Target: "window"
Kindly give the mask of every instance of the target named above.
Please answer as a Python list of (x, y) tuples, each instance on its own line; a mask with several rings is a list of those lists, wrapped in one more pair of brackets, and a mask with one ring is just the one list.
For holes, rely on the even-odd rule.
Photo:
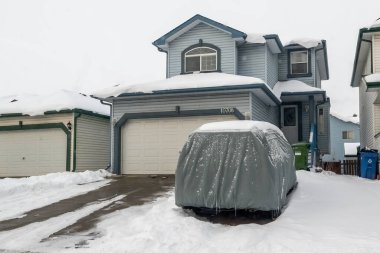
[(290, 51), (289, 49), (289, 56), (288, 54), (289, 62), (289, 75), (290, 77), (295, 76), (307, 76), (311, 75), (310, 56), (310, 52), (307, 50), (296, 50)]
[(192, 49), (191, 49), (185, 53), (184, 58), (184, 62), (185, 68), (184, 66), (185, 73), (188, 73), (200, 71), (216, 71), (217, 69), (217, 50), (214, 49), (209, 47), (197, 47)]
[(323, 108), (320, 108), (318, 111), (318, 133), (320, 134), (324, 134), (325, 132), (325, 125), (324, 116), (324, 112)]
[(297, 122), (296, 121), (296, 108), (294, 107), (287, 107), (289, 108), (284, 108), (283, 114), (284, 120), (284, 126), (296, 126)]
[(353, 139), (354, 137), (353, 131), (342, 131), (342, 139)]

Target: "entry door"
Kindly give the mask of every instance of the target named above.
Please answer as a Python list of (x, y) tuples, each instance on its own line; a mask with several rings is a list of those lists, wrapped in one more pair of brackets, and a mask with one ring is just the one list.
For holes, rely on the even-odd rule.
[(298, 120), (298, 106), (296, 105), (286, 105), (281, 107), (281, 129), (288, 140), (291, 144), (295, 143), (299, 141), (298, 136), (298, 127), (299, 129)]

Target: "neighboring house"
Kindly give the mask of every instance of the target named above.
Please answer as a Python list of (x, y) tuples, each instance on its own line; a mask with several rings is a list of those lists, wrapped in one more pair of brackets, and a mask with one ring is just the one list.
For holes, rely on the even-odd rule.
[(380, 20), (377, 20), (372, 26), (360, 29), (359, 32), (355, 56), (353, 72), (351, 82), (351, 87), (359, 87), (360, 134), (360, 140), (361, 148), (369, 148), (380, 149), (380, 64)]
[(110, 130), (109, 117), (110, 107), (102, 104), (96, 99), (77, 93), (66, 91), (62, 91), (46, 96), (38, 95), (21, 95), (4, 97), (0, 98), (0, 177), (28, 176), (39, 175), (53, 172), (74, 171), (81, 171), (91, 169), (105, 169), (109, 165), (110, 155)]
[(335, 113), (330, 113), (330, 134), (331, 136), (330, 143), (332, 160), (337, 161), (341, 161), (345, 159), (345, 143), (360, 143), (360, 133), (359, 120), (357, 117), (347, 118), (349, 117), (344, 117)]
[[(94, 94), (94, 96), (112, 103), (112, 168), (115, 173), (128, 174), (174, 174), (179, 153), (191, 132), (204, 123), (216, 121), (246, 119), (266, 121), (278, 125), (291, 143), (309, 141), (311, 128), (316, 133), (312, 139), (314, 150), (318, 148), (324, 153), (329, 153), (329, 101), (321, 87), (321, 81), (329, 78), (328, 70), (326, 42), (322, 40), (294, 40), (284, 46), (277, 34), (264, 35), (248, 34), (202, 16), (196, 15), (153, 42), (160, 52), (166, 53), (167, 59), (166, 80), (135, 85), (117, 86)], [(317, 132), (316, 128), (317, 119), (319, 124)]]

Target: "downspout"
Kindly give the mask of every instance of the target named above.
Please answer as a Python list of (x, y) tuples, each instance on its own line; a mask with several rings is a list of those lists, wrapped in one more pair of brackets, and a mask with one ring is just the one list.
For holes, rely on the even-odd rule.
[[(105, 101), (100, 99), (100, 103), (104, 105), (106, 105), (110, 107), (110, 119), (112, 119), (113, 113), (112, 108), (113, 110), (112, 103)], [(107, 170), (111, 168), (111, 153), (110, 151), (109, 163), (106, 169)], [(110, 123), (110, 142), (112, 139), (112, 123)], [(109, 121), (112, 122), (112, 121), (113, 120)]]
[(73, 150), (73, 172), (77, 171), (76, 170), (76, 155), (77, 139), (77, 119), (83, 114), (79, 113), (75, 113), (74, 116), (74, 134), (73, 139), (74, 137)]

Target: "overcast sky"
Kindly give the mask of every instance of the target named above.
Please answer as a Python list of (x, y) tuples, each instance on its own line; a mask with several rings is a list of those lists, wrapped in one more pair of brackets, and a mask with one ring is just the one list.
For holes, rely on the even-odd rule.
[(129, 1), (106, 0), (102, 1), (88, 0), (64, 0), (60, 1), (46, 0), (0, 0), (0, 96), (21, 92), (34, 93), (46, 93), (63, 88), (88, 93), (117, 84), (133, 83), (165, 78), (165, 54), (160, 52), (150, 43), (197, 13), (247, 33), (277, 33), (284, 44), (290, 38), (307, 37), (327, 40), (330, 75), (330, 80), (324, 81), (322, 85), (331, 99), (332, 109), (346, 117), (358, 112), (358, 90), (350, 87), (350, 81), (358, 32), (359, 28), (368, 26), (380, 16), (380, 1), (363, 0), (359, 1), (308, 1), (302, 0), (292, 1), (212, 0)]

